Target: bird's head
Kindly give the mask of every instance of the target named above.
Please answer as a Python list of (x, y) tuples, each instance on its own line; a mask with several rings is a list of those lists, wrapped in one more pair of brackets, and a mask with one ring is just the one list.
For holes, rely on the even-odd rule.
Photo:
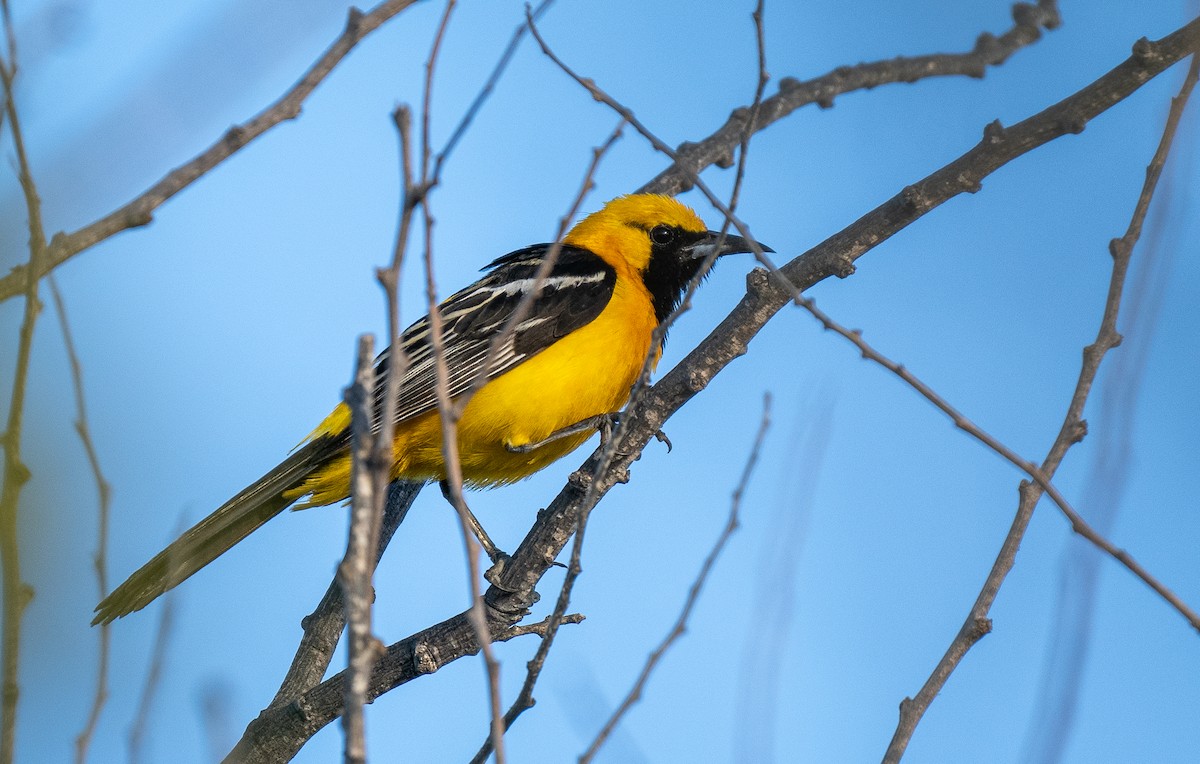
[[(753, 251), (750, 242), (742, 237), (727, 233), (722, 238), (718, 232), (710, 230), (691, 208), (669, 196), (652, 194), (633, 194), (616, 198), (575, 225), (563, 241), (567, 244), (584, 248), (598, 255), (620, 272), (639, 277), (653, 298), (657, 320), (661, 323), (678, 305), (684, 289), (709, 257)], [(774, 252), (768, 247), (759, 245), (764, 252)]]

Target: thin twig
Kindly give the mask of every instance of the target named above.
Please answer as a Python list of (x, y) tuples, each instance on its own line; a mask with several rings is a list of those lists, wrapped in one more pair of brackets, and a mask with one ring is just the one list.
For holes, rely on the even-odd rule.
[[(410, 361), (398, 339), (399, 327), (398, 287), (401, 267), (407, 247), (413, 214), (416, 208), (437, 183), (443, 165), (505, 70), (525, 30), (525, 25), (521, 24), (484, 86), (459, 122), (447, 143), (436, 156), (432, 180), (415, 183), (412, 157), (411, 110), (405, 105), (398, 106), (392, 114), (399, 138), (402, 191), (398, 229), (391, 265), (376, 272), (388, 300), (388, 317), (391, 339), (387, 352), (386, 383), (380, 413), (380, 446), (391, 441), (390, 433), (394, 428), (394, 410), (401, 383)], [(321, 681), (332, 657), (345, 622), (342, 592), (335, 577), (317, 607), (303, 621), (304, 634), (288, 672), (268, 709), (289, 703)], [(399, 481), (390, 486), (375, 559), (376, 565), (396, 529), (403, 520), (422, 484)], [(229, 758), (234, 759), (246, 755), (244, 738)], [(547, 9), (553, 0), (544, 0), (535, 12), (535, 17)]]
[[(623, 118), (604, 142), (592, 150), (592, 158), (579, 189), (567, 214), (562, 217), (554, 242), (536, 273), (534, 287), (522, 299), (516, 310), (489, 349), (489, 357), (496, 352), (506, 334), (515, 330), (523, 306), (526, 311), (536, 293), (538, 284), (548, 276), (570, 222), (574, 218), (590, 190), (594, 187), (593, 179), (601, 161), (608, 151), (620, 137), (626, 124)], [(544, 666), (546, 658), (557, 634), (558, 627), (567, 618), (566, 611), (569, 604), (569, 587), (564, 583), (552, 614), (547, 617), (542, 640), (533, 658), (527, 663), (525, 679), (517, 697), (503, 714), (503, 733), (507, 731), (521, 714), (533, 706), (533, 689)], [(489, 736), (472, 760), (472, 764), (483, 764), (494, 749), (493, 735)], [(579, 570), (577, 554), (568, 568), (567, 577), (572, 580)], [(577, 544), (581, 527), (575, 530)], [(482, 385), (478, 382), (473, 388)]]
[(457, 428), (460, 412), (455, 406), (449, 391), (449, 374), (444, 337), (444, 323), (439, 309), (433, 262), (433, 219), (428, 195), (438, 180), (432, 174), (434, 167), (431, 145), (431, 129), (433, 77), (442, 41), (455, 5), (455, 0), (448, 0), (425, 65), (426, 73), (421, 118), (420, 187), (419, 200), (424, 228), (424, 256), (427, 304), (430, 329), (429, 334), (434, 366), (436, 399), (440, 420), (442, 440), (441, 449), (446, 476), (447, 495), (458, 517), (465, 550), (470, 608), (468, 619), (474, 630), (484, 664), (489, 701), (492, 735), (498, 746), (496, 752), (497, 764), (504, 764), (505, 759), (502, 744), (499, 665), (490, 644), (491, 638), (481, 596), (479, 558), (479, 547), (471, 531), (467, 517), (469, 513), (463, 494), (463, 479)]
[(904, 366), (885, 356), (863, 339), (861, 331), (848, 329), (834, 320), (816, 306), (813, 300), (804, 297), (801, 305), (828, 330), (834, 331), (854, 344), (865, 358), (883, 366), (901, 379), (952, 420), (954, 425), (1031, 477), (1038, 487), (1047, 494), (1071, 524), (1072, 530), (1117, 560), (1145, 583), (1183, 616), (1196, 629), (1200, 632), (1200, 616), (1185, 603), (1171, 590), (1153, 576), (1123, 550), (1119, 549), (1083, 519), (1052, 482), (1049, 474), (1033, 462), (1022, 457), (970, 419)]
[[(582, 550), (590, 508), (595, 500), (590, 489), (583, 503), (585, 508), (574, 520), (572, 551), (553, 611), (549, 618), (551, 626), (536, 655), (528, 664), (526, 679), (518, 696), (505, 715), (505, 730), (509, 728), (522, 713), (533, 706), (533, 692), (556, 634), (552, 624), (566, 612), (575, 583), (582, 570)], [(656, 350), (662, 343), (667, 331), (678, 316), (689, 309), (691, 296), (715, 260), (715, 255), (704, 263), (688, 285), (681, 303), (654, 331), (651, 345), (630, 395), (630, 404), (635, 402), (648, 383), (650, 372), (656, 358)], [(601, 91), (593, 81), (579, 77), (555, 56), (537, 30), (534, 16), (527, 11), (526, 23), (542, 51), (601, 101), (612, 105), (621, 117), (618, 133), (627, 121), (645, 136), (649, 131), (638, 122), (630, 110), (618, 104)], [(758, 46), (759, 75), (750, 114), (757, 114), (768, 77), (765, 68), (765, 52), (762, 33), (760, 3), (754, 16)], [(621, 429), (626, 426), (623, 421), (618, 423), (615, 433), (601, 447), (601, 455), (594, 474), (605, 474), (615, 453)], [(756, 121), (751, 117), (744, 134), (738, 172), (731, 197), (730, 207), (736, 207), (738, 195), (744, 173), (746, 149)], [(486, 759), (489, 747), (485, 744), (471, 761), (480, 763)], [(658, 140), (650, 135), (651, 143)]]
[[(107, 555), (111, 493), (111, 485), (104, 476), (90, 430), (83, 381), (82, 367), (74, 342), (63, 298), (52, 272), (48, 281), (70, 366), (76, 407), (75, 429), (83, 446), (97, 490), (98, 506), (97, 544), (93, 559), (99, 597), (103, 599), (108, 594), (107, 567)], [(96, 686), (91, 707), (85, 725), (75, 740), (77, 764), (83, 764), (87, 758), (89, 746), (108, 696), (108, 681), (110, 650), (111, 624), (105, 623), (100, 626), (98, 636), (98, 654)]]
[[(289, 90), (275, 102), (245, 122), (230, 128), (210, 146), (192, 159), (167, 174), (139, 196), (104, 217), (70, 233), (55, 233), (45, 256), (31, 269), (36, 280), (67, 260), (96, 244), (120, 232), (150, 224), (157, 208), (255, 139), (281, 123), (298, 117), (305, 100), (359, 42), (386, 22), (413, 4), (417, 0), (385, 0), (366, 13), (351, 7), (343, 32)], [(23, 266), (0, 279), (0, 302), (23, 293), (26, 277)]]
[[(160, 687), (168, 649), (173, 633), (178, 592), (170, 589), (163, 598), (156, 629), (154, 643), (136, 712), (128, 734), (129, 758), (130, 764), (140, 764), (144, 759), (144, 743), (155, 705), (155, 700)], [(176, 536), (186, 527), (183, 522), (178, 522)]]
[[(443, 147), (435, 156), (432, 176), (435, 181), (439, 181), (442, 167), (459, 142), (498, 83), (515, 53), (527, 30), (527, 26), (522, 22), (516, 28), (513, 35), (480, 91), (465, 112)], [(532, 12), (533, 18), (540, 18), (555, 0), (543, 0)]]
[[(1062, 426), (1039, 470), (1046, 479), (1052, 478), (1069, 448), (1084, 437), (1087, 427), (1081, 415), (1105, 354), (1121, 342), (1116, 324), (1129, 262), (1173, 140), (1182, 112), (1197, 81), (1198, 61), (1193, 52), (1193, 60), (1183, 87), (1173, 100), (1161, 141), (1147, 170), (1144, 185), (1125, 235), (1109, 244), (1113, 267), (1101, 323), (1096, 340), (1084, 349), (1082, 368)], [(918, 723), (951, 674), (972, 646), (990, 630), (991, 624), (988, 614), (1000, 587), (1015, 562), (1015, 556), (1037, 503), (1046, 485), (1039, 480), (1036, 485), (1022, 482), (1018, 509), (1014, 521), (980, 593), (962, 627), (917, 695), (902, 701), (898, 725), (882, 761), (892, 763), (899, 762)], [(1103, 540), (1087, 535), (1072, 516), (1072, 528), (1111, 554), (1149, 583), (1148, 575), (1122, 551)], [(1151, 583), (1152, 587), (1198, 628), (1196, 618), (1174, 594)], [(1135, 58), (1153, 58), (1152, 44), (1142, 39), (1135, 47)], [(1195, 36), (1200, 29), (1200, 18), (1185, 27)]]
[(338, 569), (338, 579), (344, 595), (348, 640), (347, 677), (344, 688), (345, 708), (342, 719), (344, 733), (343, 760), (348, 764), (367, 764), (364, 709), (371, 670), (382, 651), (382, 645), (372, 634), (373, 569), (373, 552), (377, 547), (383, 492), (391, 462), (390, 443), (384, 454), (386, 460), (380, 470), (377, 436), (372, 431), (372, 408), (375, 380), (373, 335), (359, 336), (354, 381), (345, 391), (345, 402), (351, 413), (351, 501), (350, 524), (346, 553)]
[(529, 634), (533, 634), (545, 638), (550, 629), (565, 624), (579, 624), (586, 618), (581, 614), (575, 613), (565, 615), (558, 619), (557, 623), (552, 623), (552, 617), (548, 616), (543, 620), (533, 624), (512, 626), (503, 636), (494, 639), (498, 642)]
[(41, 309), (36, 273), (46, 257), (46, 247), (40, 200), (30, 167), (15, 101), (14, 78), (17, 67), (16, 46), (7, 0), (0, 0), (8, 47), (8, 55), (0, 60), (0, 82), (3, 88), (4, 106), (17, 162), (17, 174), (24, 198), (28, 223), (30, 255), (22, 285), (25, 302), (19, 337), (13, 384), (6, 428), (0, 439), (5, 451), (3, 483), (0, 493), (0, 572), (2, 576), (3, 628), (0, 667), (3, 676), (0, 712), (0, 764), (9, 764), (13, 761), (19, 691), (20, 626), (24, 611), (33, 596), (33, 589), (21, 579), (18, 530), (18, 510), (21, 489), (30, 478), (30, 471), (21, 459), (21, 440), (31, 351), (36, 321)]
[[(1179, 186), (1190, 187), (1197, 133), (1182, 126), (1172, 149), (1171, 168), (1160, 181), (1147, 230), (1139, 241), (1140, 253), (1123, 298), (1124, 333), (1123, 352), (1115, 355), (1105, 383), (1099, 388), (1094, 415), (1105, 427), (1082, 482), (1080, 504), (1086, 508), (1092, 523), (1102, 534), (1112, 533), (1134, 477), (1134, 466), (1143, 441), (1137, 438), (1138, 420), (1143, 412), (1138, 405), (1150, 370), (1148, 358), (1160, 334), (1165, 292), (1173, 280), (1175, 263), (1189, 253), (1180, 239), (1188, 234), (1177, 222), (1190, 210), (1190, 202)], [(1069, 544), (1062, 550), (1057, 573), (1058, 585), (1042, 669), (1019, 760), (1050, 763), (1063, 761), (1063, 753), (1072, 740), (1074, 723), (1080, 714), (1080, 700), (1087, 687), (1084, 677), (1100, 633), (1094, 626), (1101, 605), (1097, 592), (1107, 563), (1087, 545)]]
[(590, 763), (621, 720), (631, 707), (640, 700), (650, 676), (667, 651), (685, 633), (688, 622), (714, 564), (723, 551), (733, 533), (738, 529), (741, 504), (751, 476), (758, 461), (761, 448), (770, 425), (771, 397), (768, 392), (764, 397), (760, 425), (738, 484), (733, 493), (727, 522), (707, 556), (690, 588), (682, 608), (672, 628), (661, 642), (649, 655), (637, 679), (627, 695), (603, 726), (587, 749), (579, 758), (580, 764)]

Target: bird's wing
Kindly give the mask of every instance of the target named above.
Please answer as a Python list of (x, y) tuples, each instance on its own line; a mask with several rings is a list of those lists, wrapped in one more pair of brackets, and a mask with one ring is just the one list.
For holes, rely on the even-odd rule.
[[(481, 384), (509, 370), (597, 317), (610, 301), (616, 280), (615, 270), (590, 250), (563, 245), (522, 318), (493, 352), (491, 346), (515, 312), (521, 301), (535, 286), (537, 271), (552, 248), (550, 244), (539, 244), (510, 253), (484, 268), (491, 271), (483, 278), (445, 300), (439, 307), (450, 397), (467, 391), (482, 376)], [(400, 423), (436, 408), (436, 370), (428, 315), (409, 327), (400, 338), (409, 363), (401, 383), (395, 419)], [(392, 364), (390, 348), (382, 353), (377, 362), (375, 425), (380, 421), (386, 376)]]

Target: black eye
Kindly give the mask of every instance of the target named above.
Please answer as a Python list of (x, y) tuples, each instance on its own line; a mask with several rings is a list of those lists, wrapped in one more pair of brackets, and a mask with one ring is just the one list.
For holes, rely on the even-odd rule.
[(670, 244), (676, 240), (676, 232), (673, 228), (663, 225), (659, 225), (650, 230), (649, 234), (653, 243), (660, 246), (665, 246)]

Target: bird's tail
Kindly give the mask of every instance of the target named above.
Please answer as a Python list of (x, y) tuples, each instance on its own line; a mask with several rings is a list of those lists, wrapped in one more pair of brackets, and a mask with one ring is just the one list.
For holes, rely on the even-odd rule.
[(340, 448), (336, 438), (320, 437), (306, 443), (284, 461), (191, 528), (133, 574), (99, 603), (92, 625), (107, 623), (143, 608), (156, 598), (174, 587), (211, 562), (295, 501), (296, 496), (284, 497), (285, 493), (299, 485), (304, 478)]

